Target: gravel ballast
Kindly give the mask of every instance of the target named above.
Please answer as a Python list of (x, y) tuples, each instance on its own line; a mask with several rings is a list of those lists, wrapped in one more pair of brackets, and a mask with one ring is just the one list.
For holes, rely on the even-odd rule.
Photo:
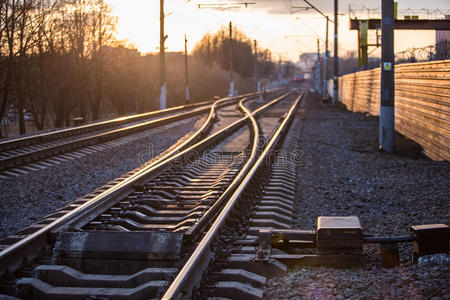
[[(297, 173), (297, 194), (296, 203), (297, 209), (294, 227), (301, 229), (316, 229), (317, 216), (358, 216), (365, 233), (388, 236), (408, 234), (410, 225), (437, 223), (449, 224), (450, 216), (450, 163), (433, 161), (422, 155), (420, 146), (398, 134), (396, 142), (397, 154), (382, 153), (377, 150), (378, 136), (378, 118), (348, 111), (321, 103), (316, 96), (308, 95), (302, 105), (306, 115), (298, 139), (299, 150), (303, 152), (303, 157)], [(450, 257), (444, 256), (444, 262), (436, 263), (411, 264), (412, 243), (407, 243), (400, 246), (401, 265), (392, 269), (382, 268), (377, 245), (364, 245), (362, 266), (356, 268), (300, 267), (290, 271), (286, 277), (270, 279), (265, 288), (265, 298), (271, 299), (450, 299)]]
[(33, 223), (68, 203), (82, 196), (136, 168), (169, 148), (184, 136), (196, 130), (204, 120), (204, 116), (176, 122), (146, 131), (146, 135), (138, 134), (136, 139), (132, 139), (126, 144), (109, 148), (104, 151), (99, 151), (78, 159), (63, 162), (58, 165), (12, 178), (0, 180), (0, 240), (20, 229)]

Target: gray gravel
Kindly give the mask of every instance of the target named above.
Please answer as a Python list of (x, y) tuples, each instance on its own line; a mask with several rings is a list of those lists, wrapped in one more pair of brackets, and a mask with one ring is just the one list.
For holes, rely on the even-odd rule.
[[(321, 104), (316, 97), (308, 96), (303, 106), (306, 112), (302, 130), (298, 139), (300, 148), (304, 153), (302, 163), (298, 170), (297, 216), (295, 220), (295, 227), (303, 229), (315, 229), (317, 217), (321, 215), (354, 215), (359, 216), (364, 232), (381, 235), (399, 235), (408, 233), (410, 225), (433, 223), (450, 224), (450, 163), (433, 161), (422, 155), (420, 145), (397, 135), (396, 148), (397, 154), (388, 154), (377, 151), (378, 122), (377, 118), (347, 111), (341, 108), (334, 108), (327, 104)], [(364, 247), (363, 265), (359, 268), (351, 269), (338, 269), (327, 267), (310, 267), (293, 270), (286, 277), (270, 279), (265, 289), (266, 299), (450, 299), (450, 260), (447, 255), (447, 262), (436, 264), (412, 265), (410, 259), (413, 244), (403, 244), (400, 248), (401, 266), (390, 269), (382, 268), (377, 245), (368, 245)]]
[(184, 120), (147, 131), (146, 137), (133, 140), (124, 145), (110, 148), (106, 151), (100, 151), (76, 160), (64, 162), (59, 165), (14, 178), (0, 180), (0, 240), (20, 229), (33, 223), (66, 204), (79, 198), (114, 179), (136, 168), (170, 147), (186, 134), (189, 134), (203, 122), (204, 116), (199, 119)]

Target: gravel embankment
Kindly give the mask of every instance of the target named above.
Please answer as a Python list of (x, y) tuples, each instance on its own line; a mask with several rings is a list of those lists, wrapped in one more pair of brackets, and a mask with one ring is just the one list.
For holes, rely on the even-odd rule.
[(60, 207), (79, 198), (112, 180), (138, 167), (167, 149), (185, 135), (199, 127), (203, 121), (203, 118), (185, 120), (162, 126), (158, 128), (146, 131), (146, 137), (133, 140), (126, 144), (88, 155), (80, 159), (64, 162), (59, 165), (14, 178), (0, 180), (0, 240), (20, 229), (31, 224)]
[[(420, 146), (398, 135), (396, 143), (397, 154), (381, 153), (377, 151), (378, 123), (377, 118), (332, 107), (327, 104), (322, 104), (312, 96), (308, 96), (302, 105), (306, 112), (299, 138), (299, 148), (304, 154), (301, 166), (298, 169), (298, 179), (297, 210), (295, 226), (302, 229), (315, 229), (317, 217), (323, 215), (355, 215), (359, 217), (365, 233), (390, 236), (408, 234), (410, 225), (433, 223), (450, 224), (450, 163), (433, 161), (421, 154)], [(450, 299), (450, 262), (438, 264), (412, 265), (410, 259), (413, 244), (404, 244), (400, 246), (401, 266), (390, 269), (383, 268), (380, 263), (378, 245), (369, 245), (364, 247), (363, 263), (361, 267), (351, 269), (324, 267), (308, 267), (292, 270), (287, 276), (270, 280), (265, 288), (266, 299)]]

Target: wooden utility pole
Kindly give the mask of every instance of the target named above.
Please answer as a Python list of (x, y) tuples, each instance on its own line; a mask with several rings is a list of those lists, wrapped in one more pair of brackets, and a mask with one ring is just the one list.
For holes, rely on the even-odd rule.
[(185, 33), (185, 90), (186, 98), (185, 100), (187, 105), (189, 103), (190, 99), (189, 86), (188, 69), (188, 60), (187, 43), (187, 37)]
[(381, 22), (382, 34), (382, 40), (381, 59), (382, 63), (381, 68), (380, 112), (379, 127), (379, 148), (388, 152), (394, 152), (394, 137), (395, 133), (394, 126), (394, 93), (395, 89), (394, 74), (394, 5), (393, 0), (382, 0), (382, 18)]
[(232, 36), (232, 23), (230, 20), (229, 25), (229, 60), (230, 78), (230, 86), (229, 95), (230, 97), (234, 96), (234, 91), (233, 72), (233, 67), (232, 48), (233, 39)]
[(165, 109), (166, 107), (166, 85), (165, 62), (165, 41), (167, 37), (164, 33), (164, 0), (160, 0), (160, 85), (161, 89), (160, 98), (160, 109)]

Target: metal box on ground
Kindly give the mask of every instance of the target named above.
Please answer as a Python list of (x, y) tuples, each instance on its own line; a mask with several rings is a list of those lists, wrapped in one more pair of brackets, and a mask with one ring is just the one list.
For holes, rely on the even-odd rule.
[(319, 216), (317, 223), (317, 246), (319, 250), (362, 250), (362, 228), (358, 217), (354, 216), (347, 216), (343, 217), (333, 216)]
[(424, 255), (442, 253), (447, 253), (449, 250), (449, 235), (450, 231), (448, 226), (444, 224), (429, 224), (425, 225), (419, 225), (411, 226), (411, 230), (415, 239), (414, 244), (414, 251), (418, 257)]

